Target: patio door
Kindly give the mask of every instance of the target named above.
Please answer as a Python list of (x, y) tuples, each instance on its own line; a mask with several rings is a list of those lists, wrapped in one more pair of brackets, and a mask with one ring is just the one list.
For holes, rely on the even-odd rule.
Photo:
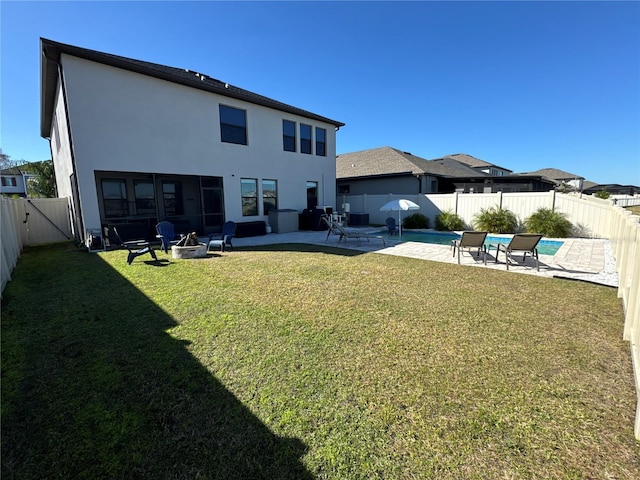
[(221, 177), (201, 177), (202, 204), (202, 208), (205, 232), (215, 232), (220, 231), (224, 221), (224, 208), (223, 183)]

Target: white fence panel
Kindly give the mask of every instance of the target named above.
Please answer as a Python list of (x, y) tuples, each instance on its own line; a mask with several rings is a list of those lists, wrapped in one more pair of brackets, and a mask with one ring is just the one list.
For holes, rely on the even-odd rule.
[(18, 211), (19, 201), (2, 197), (1, 200), (1, 211), (0, 224), (1, 228), (0, 235), (1, 249), (0, 282), (0, 292), (2, 292), (7, 282), (11, 280), (11, 274), (17, 263), (23, 247)]
[(11, 278), (11, 274), (16, 265), (24, 246), (29, 246), (71, 240), (73, 236), (71, 230), (68, 199), (27, 199), (21, 198), (17, 199), (2, 197), (2, 206), (0, 222), (1, 226), (0, 246), (2, 263), (0, 267), (1, 275), (0, 293), (4, 290), (5, 285)]
[(611, 217), (612, 201), (600, 199), (593, 197), (580, 197), (575, 195), (561, 194), (556, 195), (556, 210), (567, 215), (576, 230), (575, 235), (577, 236), (597, 238), (609, 238), (611, 227)]

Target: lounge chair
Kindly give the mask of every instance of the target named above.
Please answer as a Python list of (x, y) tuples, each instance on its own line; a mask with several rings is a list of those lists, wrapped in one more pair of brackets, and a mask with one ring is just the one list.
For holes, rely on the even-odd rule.
[(211, 247), (219, 247), (222, 252), (224, 252), (226, 248), (233, 249), (232, 238), (236, 235), (236, 231), (237, 227), (236, 223), (232, 221), (228, 221), (223, 224), (222, 232), (219, 234), (213, 234), (209, 235), (207, 243), (207, 251), (209, 251)]
[(385, 222), (388, 229), (388, 233), (391, 235), (398, 234), (398, 227), (397, 227), (395, 218), (391, 217), (388, 217)]
[(481, 251), (483, 254), (484, 263), (486, 266), (486, 258), (487, 250), (484, 242), (488, 232), (484, 231), (466, 231), (462, 233), (461, 239), (452, 240), (451, 244), (454, 257), (457, 249), (457, 260), (459, 265), (461, 254), (464, 248), (467, 248), (471, 255), (471, 249), (477, 249), (477, 258), (479, 259)]
[(174, 226), (171, 222), (165, 221), (160, 221), (156, 226), (157, 238), (160, 238), (161, 242), (161, 249), (167, 254), (171, 245), (177, 243), (179, 240), (180, 235), (176, 235)]
[(370, 238), (376, 238), (381, 240), (386, 247), (385, 239), (381, 236), (368, 234), (350, 229), (348, 230), (343, 227), (337, 222), (332, 221), (328, 215), (322, 215), (322, 221), (328, 226), (327, 241), (331, 234), (337, 235), (339, 236), (337, 244), (339, 244), (341, 240), (351, 238), (356, 239), (358, 245), (361, 245), (361, 239), (367, 239), (368, 242)]
[(113, 226), (111, 229), (111, 233), (109, 236), (117, 245), (128, 250), (127, 262), (130, 266), (134, 258), (149, 253), (154, 260), (158, 260), (155, 252), (150, 244), (147, 240), (143, 240), (123, 241), (118, 232), (117, 227)]
[(500, 243), (495, 246), (496, 250), (496, 255), (495, 262), (498, 263), (498, 256), (500, 251), (504, 251), (506, 259), (506, 268), (508, 269), (514, 252), (523, 252), (523, 262), (528, 252), (535, 260), (537, 272), (539, 269), (539, 262), (537, 246), (543, 235), (539, 234), (515, 234), (508, 244), (502, 244)]

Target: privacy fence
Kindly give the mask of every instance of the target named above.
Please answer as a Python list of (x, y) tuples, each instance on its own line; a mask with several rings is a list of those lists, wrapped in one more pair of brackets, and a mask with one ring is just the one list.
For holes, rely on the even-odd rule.
[(71, 229), (68, 199), (17, 199), (1, 197), (0, 225), (1, 257), (1, 287), (0, 292), (4, 290), (5, 285), (11, 278), (11, 274), (24, 247), (74, 239)]
[[(397, 198), (407, 198), (420, 205), (420, 212), (430, 218), (432, 224), (437, 214), (448, 210), (459, 214), (467, 224), (472, 224), (473, 218), (482, 208), (498, 206), (511, 210), (523, 220), (542, 206), (565, 214), (575, 227), (577, 236), (610, 239), (619, 279), (618, 295), (623, 304), (625, 314), (624, 339), (630, 342), (636, 382), (636, 390), (640, 391), (640, 217), (621, 207), (620, 201), (604, 200), (576, 195), (549, 192), (545, 193), (445, 194), (419, 195), (377, 195), (341, 196), (336, 199), (337, 210), (345, 210), (344, 204), (349, 204), (350, 212), (369, 213), (369, 223), (384, 225), (388, 212), (378, 211), (384, 203)], [(15, 199), (1, 198), (1, 292), (9, 280), (24, 246), (31, 246), (73, 239), (68, 199)], [(635, 432), (636, 438), (640, 439), (640, 404), (639, 400), (636, 413)], [(640, 197), (625, 200), (626, 204), (640, 205)]]

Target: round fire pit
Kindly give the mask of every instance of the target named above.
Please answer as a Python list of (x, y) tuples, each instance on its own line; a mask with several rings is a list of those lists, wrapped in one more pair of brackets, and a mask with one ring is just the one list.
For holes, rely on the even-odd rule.
[(207, 256), (207, 244), (199, 244), (197, 245), (179, 246), (175, 245), (171, 247), (172, 253), (172, 258), (177, 259), (203, 258)]

